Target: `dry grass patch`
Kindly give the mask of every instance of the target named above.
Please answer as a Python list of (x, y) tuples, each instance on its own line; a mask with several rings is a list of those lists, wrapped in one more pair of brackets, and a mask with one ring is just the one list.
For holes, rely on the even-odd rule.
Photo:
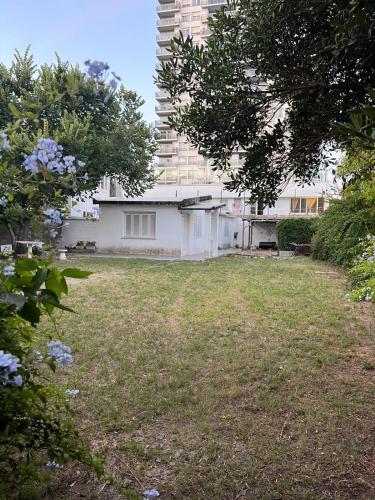
[(374, 372), (369, 368), (374, 360), (374, 318), (372, 305), (350, 303), (345, 296), (345, 277), (341, 274), (324, 274), (331, 269), (309, 260), (280, 261), (226, 258), (200, 263), (177, 263), (114, 259), (86, 258), (72, 264), (96, 272), (88, 281), (73, 284), (69, 301), (78, 314), (64, 314), (60, 323), (66, 340), (75, 350), (75, 365), (61, 376), (61, 383), (82, 390), (74, 403), (80, 428), (96, 450), (108, 455), (108, 469), (124, 487), (116, 489), (94, 481), (90, 473), (74, 466), (57, 475), (46, 495), (50, 498), (138, 498), (143, 488), (156, 487), (164, 499), (343, 498), (370, 498), (374, 496), (373, 420)]

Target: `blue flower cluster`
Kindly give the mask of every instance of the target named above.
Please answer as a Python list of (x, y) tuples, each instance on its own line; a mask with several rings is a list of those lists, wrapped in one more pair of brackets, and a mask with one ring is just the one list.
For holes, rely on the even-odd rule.
[(87, 72), (89, 76), (95, 79), (101, 79), (104, 77), (106, 70), (107, 72), (110, 68), (108, 64), (101, 61), (91, 61), (90, 59), (84, 62), (84, 63), (87, 67)]
[[(91, 61), (90, 59), (84, 62), (87, 67), (87, 75), (95, 80), (100, 80), (104, 82), (106, 79), (108, 74), (107, 72), (110, 68), (108, 64), (104, 62), (100, 61)], [(106, 102), (112, 93), (116, 91), (119, 82), (122, 79), (112, 71), (111, 72), (112, 77), (108, 84), (111, 92), (108, 93), (105, 99)]]
[(4, 266), (2, 270), (4, 275), (4, 276), (9, 277), (13, 276), (15, 273), (15, 266), (12, 264), (8, 264)]
[(146, 489), (143, 493), (144, 499), (151, 499), (156, 498), (160, 496), (159, 492), (154, 488), (153, 489), (147, 490)]
[(10, 144), (8, 138), (7, 139), (7, 134), (4, 132), (0, 132), (0, 151), (2, 150), (6, 150), (10, 148)]
[(46, 465), (47, 468), (51, 470), (53, 470), (63, 468), (63, 465), (58, 463), (54, 461), (49, 461)]
[(58, 366), (68, 366), (73, 362), (73, 358), (71, 354), (71, 347), (67, 346), (58, 340), (54, 340), (48, 343), (48, 353), (51, 357), (55, 358)]
[(65, 395), (66, 394), (70, 396), (74, 397), (78, 394), (79, 394), (80, 391), (77, 389), (66, 389), (65, 391)]
[(57, 144), (53, 139), (41, 138), (38, 142), (37, 146), (30, 155), (26, 155), (23, 165), (26, 171), (30, 171), (35, 174), (45, 170), (57, 173), (60, 175), (72, 174), (76, 174), (77, 170), (85, 166), (85, 163), (77, 160), (77, 165), (73, 164), (77, 159), (73, 156), (69, 155), (62, 157), (63, 146)]
[(7, 205), (8, 199), (4, 194), (0, 199), (0, 206), (4, 206), (3, 207)]
[(21, 366), (19, 358), (9, 353), (0, 350), (0, 379), (4, 385), (8, 385), (20, 387), (22, 386), (23, 382), (22, 376), (15, 374), (20, 366)]

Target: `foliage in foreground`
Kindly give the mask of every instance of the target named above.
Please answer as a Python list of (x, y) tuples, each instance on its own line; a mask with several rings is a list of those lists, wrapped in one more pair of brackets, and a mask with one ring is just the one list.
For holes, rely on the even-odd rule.
[(23, 153), (32, 151), (39, 138), (48, 137), (62, 145), (66, 155), (73, 155), (86, 164), (83, 173), (88, 173), (88, 178), (81, 179), (77, 186), (77, 194), (96, 189), (103, 176), (115, 177), (129, 195), (140, 195), (155, 182), (155, 178), (150, 165), (155, 149), (154, 132), (143, 120), (139, 110), (143, 103), (142, 99), (133, 91), (126, 89), (117, 75), (110, 71), (108, 64), (98, 61), (85, 61), (86, 71), (59, 59), (52, 65), (44, 64), (38, 68), (28, 50), (22, 55), (16, 51), (14, 60), (9, 68), (0, 63), (0, 129), (7, 130), (11, 140), (16, 146), (15, 163), (19, 165), (23, 162)]
[(293, 249), (290, 243), (309, 244), (311, 240), (313, 233), (313, 227), (314, 221), (310, 219), (300, 219), (292, 218), (282, 220), (277, 223), (277, 232), (278, 246), (279, 250), (291, 250)]
[(350, 266), (354, 257), (354, 250), (359, 241), (373, 230), (375, 230), (375, 210), (374, 206), (370, 204), (367, 198), (360, 196), (349, 195), (339, 200), (332, 200), (329, 207), (316, 222), (316, 231), (313, 238), (313, 257), (320, 260), (325, 260), (334, 265), (346, 266)]
[[(251, 190), (254, 197), (272, 205), (292, 175), (303, 183), (309, 183), (323, 161), (329, 164), (332, 158), (326, 153), (331, 149), (337, 149), (342, 131), (334, 127), (332, 123), (339, 124), (348, 132), (342, 122), (348, 122), (348, 112), (365, 106), (370, 102), (369, 89), (373, 87), (375, 79), (375, 57), (373, 34), (375, 27), (375, 11), (372, 0), (343, 0), (339, 2), (328, 0), (301, 0), (294, 2), (287, 0), (230, 0), (226, 11), (222, 10), (208, 21), (212, 33), (205, 46), (197, 46), (191, 37), (180, 36), (172, 42), (172, 60), (164, 63), (158, 74), (158, 83), (168, 92), (176, 103), (181, 104), (181, 96), (187, 93), (192, 100), (169, 119), (178, 132), (187, 134), (192, 142), (208, 157), (213, 159), (218, 171), (228, 171), (230, 177), (229, 188), (238, 191)], [(229, 163), (230, 157), (239, 147), (244, 149), (244, 162), (239, 169), (232, 170)]]
[(356, 257), (354, 261), (355, 263), (349, 271), (349, 282), (352, 288), (352, 296), (355, 300), (360, 301), (375, 302), (375, 236), (369, 235), (361, 241), (355, 249)]
[[(1, 265), (0, 276), (0, 440), (0, 496), (7, 496), (23, 489), (39, 476), (38, 462), (44, 460), (44, 465), (51, 469), (58, 468), (67, 460), (77, 460), (94, 467), (98, 474), (102, 472), (101, 460), (94, 458), (74, 427), (71, 410), (67, 400), (77, 392), (73, 390), (63, 392), (58, 390), (47, 378), (47, 369), (55, 370), (70, 365), (73, 360), (70, 348), (59, 340), (41, 339), (36, 327), (43, 316), (51, 316), (55, 308), (72, 311), (60, 302), (61, 295), (68, 293), (66, 278), (84, 278), (92, 273), (75, 269), (58, 270), (50, 262), (33, 259), (21, 259), (15, 262), (7, 261)], [(35, 344), (44, 345), (42, 352), (35, 350)]]

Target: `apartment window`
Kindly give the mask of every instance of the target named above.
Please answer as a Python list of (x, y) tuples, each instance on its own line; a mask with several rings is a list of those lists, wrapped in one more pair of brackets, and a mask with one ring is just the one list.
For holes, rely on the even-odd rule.
[(291, 198), (291, 213), (298, 214), (314, 214), (323, 212), (324, 208), (324, 198), (311, 197), (307, 198)]
[(186, 37), (190, 36), (191, 31), (190, 28), (184, 28), (186, 29), (182, 29), (180, 30), (184, 37)]
[(127, 238), (151, 239), (155, 239), (156, 217), (156, 212), (125, 212), (125, 220), (124, 237)]
[(200, 0), (192, 0), (192, 6), (196, 6), (200, 5)]
[(257, 205), (258, 204), (254, 203), (249, 206), (251, 216), (252, 215), (257, 215)]
[(191, 20), (197, 22), (195, 21), (200, 21), (201, 19), (201, 18), (200, 14), (192, 14), (191, 16)]
[(183, 22), (189, 22), (190, 20), (190, 14), (186, 15), (182, 15), (181, 20)]

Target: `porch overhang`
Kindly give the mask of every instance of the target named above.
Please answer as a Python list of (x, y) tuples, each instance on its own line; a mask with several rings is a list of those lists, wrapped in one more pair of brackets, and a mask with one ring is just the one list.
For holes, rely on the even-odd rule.
[(183, 211), (194, 210), (203, 210), (205, 211), (216, 210), (225, 206), (227, 205), (224, 203), (205, 202), (207, 203), (197, 203), (193, 205), (187, 206), (180, 206), (179, 209)]
[(281, 220), (293, 218), (296, 219), (308, 219), (313, 218), (317, 216), (316, 214), (302, 214), (300, 215), (296, 214), (280, 215), (276, 214), (268, 215), (252, 215), (239, 215), (243, 221), (254, 222), (273, 222), (275, 223)]

